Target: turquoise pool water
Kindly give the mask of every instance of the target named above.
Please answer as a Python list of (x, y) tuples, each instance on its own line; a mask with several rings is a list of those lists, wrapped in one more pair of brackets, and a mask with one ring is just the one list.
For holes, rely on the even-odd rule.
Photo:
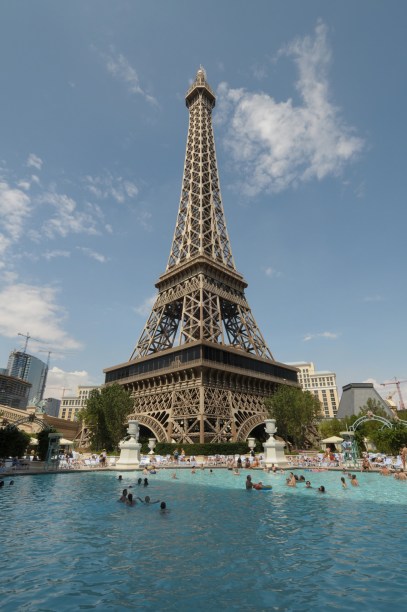
[[(168, 470), (151, 477), (148, 489), (133, 486), (133, 493), (166, 501), (171, 513), (161, 516), (157, 505), (130, 508), (116, 502), (122, 488), (136, 482), (139, 473), (123, 473), (123, 484), (117, 481), (117, 473), (104, 472), (14, 477), (14, 487), (7, 484), (0, 492), (0, 545), (1, 557), (0, 606), (3, 611), (125, 610), (129, 609), (193, 611), (210, 610), (388, 610), (390, 606), (406, 609), (405, 556), (407, 540), (405, 533), (407, 483), (373, 474), (359, 474), (360, 487), (342, 491), (340, 484), (340, 473), (299, 471), (315, 486), (326, 485), (327, 493), (322, 495), (299, 484), (295, 490), (285, 486), (285, 476), (243, 471), (239, 477), (223, 470), (192, 473), (179, 470), (175, 481)], [(244, 482), (247, 473), (252, 473), (254, 479), (273, 484), (273, 492), (245, 491)]]

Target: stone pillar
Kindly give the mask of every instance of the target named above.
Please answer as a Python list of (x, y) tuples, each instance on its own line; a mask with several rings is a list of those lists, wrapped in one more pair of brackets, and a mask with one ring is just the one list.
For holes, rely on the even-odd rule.
[(284, 442), (276, 440), (274, 436), (277, 431), (275, 424), (275, 419), (265, 419), (265, 428), (266, 432), (269, 436), (269, 438), (263, 445), (265, 455), (264, 460), (266, 467), (271, 467), (272, 464), (280, 468), (289, 467), (284, 452)]
[(119, 469), (135, 469), (139, 467), (140, 461), (140, 455), (141, 445), (138, 441), (139, 431), (139, 426), (138, 421), (129, 419), (128, 436), (119, 443), (120, 453), (120, 457), (116, 464)]

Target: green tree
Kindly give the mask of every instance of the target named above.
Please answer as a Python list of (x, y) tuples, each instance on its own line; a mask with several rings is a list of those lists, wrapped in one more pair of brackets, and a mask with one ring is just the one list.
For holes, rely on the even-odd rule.
[(274, 395), (266, 400), (266, 406), (269, 412), (270, 417), (276, 419), (276, 425), (278, 429), (278, 435), (292, 443), (298, 448), (311, 446), (317, 435), (317, 421), (321, 414), (321, 406), (319, 400), (311, 393), (294, 387), (284, 386), (280, 386)]
[(6, 425), (5, 427), (0, 429), (0, 457), (4, 459), (10, 457), (20, 457), (25, 454), (25, 452), (30, 441), (30, 434), (20, 430), (13, 425)]
[(95, 389), (91, 391), (85, 407), (78, 415), (79, 419), (87, 425), (91, 431), (91, 445), (93, 449), (98, 451), (104, 449), (109, 452), (117, 449), (119, 442), (126, 434), (127, 417), (131, 413), (133, 406), (133, 402), (128, 391), (118, 384), (114, 384), (100, 389)]
[(48, 450), (49, 444), (49, 439), (48, 434), (53, 433), (57, 433), (56, 429), (52, 427), (49, 427), (37, 433), (38, 447), (37, 445), (36, 451), (41, 461), (45, 461), (47, 457)]
[(397, 455), (402, 447), (407, 446), (407, 426), (401, 423), (396, 422), (392, 428), (385, 427), (382, 429), (377, 430), (370, 436), (379, 452), (381, 452), (392, 455)]

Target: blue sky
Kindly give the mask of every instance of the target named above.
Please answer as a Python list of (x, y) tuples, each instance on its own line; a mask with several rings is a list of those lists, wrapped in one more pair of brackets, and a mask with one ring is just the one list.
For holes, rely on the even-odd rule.
[(140, 1), (73, 0), (68, 3), (38, 0), (2, 3), (0, 25), (0, 124), (0, 367), (6, 365), (9, 351), (25, 344), (19, 333), (30, 333), (29, 351), (46, 360), (41, 350), (52, 348), (48, 395), (61, 396), (61, 387), (103, 383), (103, 368), (128, 360), (151, 308), (155, 282), (166, 267), (178, 209), (188, 123), (184, 95), (200, 64), (206, 68), (208, 81), (218, 96), (213, 121), (225, 215), (236, 266), (250, 284), (246, 293), (254, 315), (275, 358), (282, 362), (313, 361), (319, 370), (335, 370), (339, 389), (348, 382), (406, 380), (406, 154), (406, 3), (369, 0), (354, 2), (301, 1)]

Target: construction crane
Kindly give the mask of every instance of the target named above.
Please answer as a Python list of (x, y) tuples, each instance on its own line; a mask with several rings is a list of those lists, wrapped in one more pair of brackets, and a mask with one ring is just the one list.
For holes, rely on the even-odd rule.
[(400, 384), (407, 382), (407, 379), (399, 381), (395, 376), (394, 379), (394, 383), (393, 381), (382, 383), (381, 382), (381, 386), (396, 385), (397, 392), (399, 397), (399, 410), (405, 410), (405, 406), (400, 388)]
[(28, 331), (27, 334), (18, 333), (18, 335), (26, 338), (24, 349), (24, 351), (22, 352), (26, 353), (27, 352), (28, 342), (30, 339), (35, 341), (42, 342), (44, 341), (36, 338), (33, 338)]

